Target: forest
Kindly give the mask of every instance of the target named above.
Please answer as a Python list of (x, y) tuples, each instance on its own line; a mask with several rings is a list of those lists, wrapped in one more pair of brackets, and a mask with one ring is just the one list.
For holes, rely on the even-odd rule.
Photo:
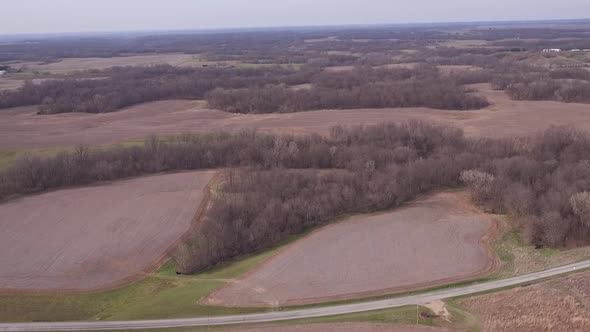
[[(188, 66), (157, 65), (87, 70), (69, 74), (53, 74), (39, 82), (27, 81), (21, 89), (0, 91), (0, 109), (22, 106), (37, 105), (40, 114), (76, 112), (98, 113), (113, 112), (139, 103), (170, 99), (203, 99), (209, 103), (209, 107), (235, 113), (295, 112), (324, 109), (419, 107), (449, 110), (476, 110), (490, 105), (484, 97), (471, 92), (470, 83), (490, 83), (516, 100), (552, 100), (561, 102), (590, 103), (590, 71), (580, 66), (590, 66), (584, 53), (545, 54), (541, 51), (548, 46), (566, 49), (587, 48), (586, 30), (573, 27), (562, 29), (550, 27), (530, 29), (514, 26), (480, 29), (470, 26), (443, 25), (434, 27), (373, 27), (362, 29), (338, 28), (235, 32), (225, 31), (207, 34), (122, 35), (74, 39), (63, 37), (5, 43), (0, 43), (0, 60), (9, 65), (21, 61), (58, 62), (62, 59), (92, 57), (104, 58), (144, 54), (169, 54), (177, 52), (196, 55), (204, 65)], [(474, 68), (445, 71), (440, 66), (470, 66)], [(461, 46), (474, 40), (479, 44), (467, 47)], [(462, 29), (460, 34), (451, 31)]]
[(208, 91), (218, 87), (233, 88), (263, 86), (267, 84), (301, 84), (306, 82), (308, 73), (301, 71), (294, 71), (277, 67), (257, 69), (191, 68), (181, 68), (168, 65), (160, 65), (148, 67), (117, 67), (101, 71), (89, 72), (96, 78), (88, 79), (69, 78), (43, 81), (37, 85), (29, 81), (17, 91), (0, 91), (0, 108), (30, 105), (39, 105), (39, 113), (46, 114), (73, 112), (100, 113), (116, 111), (128, 106), (150, 101), (169, 99), (202, 99)]
[[(370, 67), (359, 67), (350, 72), (332, 73), (313, 66), (307, 66), (300, 70), (285, 68), (277, 66), (245, 69), (233, 68), (179, 68), (168, 65), (149, 67), (120, 67), (92, 73), (94, 79), (80, 79), (72, 78), (49, 80), (36, 84), (29, 81), (20, 90), (0, 92), (0, 108), (30, 105), (39, 105), (39, 114), (49, 114), (73, 112), (99, 113), (112, 112), (128, 106), (150, 101), (169, 99), (207, 99), (209, 107), (236, 113), (298, 112), (307, 110), (400, 107), (413, 107), (422, 106), (440, 109), (478, 109), (489, 105), (485, 98), (470, 94), (458, 82), (441, 77), (435, 67), (426, 65), (413, 69), (374, 69)], [(293, 87), (309, 84), (308, 88), (298, 89)]]
[(530, 138), (499, 140), (465, 137), (460, 129), (426, 122), (412, 121), (400, 124), (389, 123), (375, 126), (334, 127), (328, 137), (316, 135), (302, 136), (273, 135), (247, 131), (237, 133), (187, 134), (165, 139), (150, 137), (143, 146), (94, 149), (80, 147), (72, 152), (64, 152), (52, 157), (26, 156), (0, 175), (0, 199), (9, 200), (24, 195), (64, 187), (108, 181), (140, 175), (182, 170), (220, 168), (223, 174), (209, 211), (200, 227), (175, 254), (178, 273), (194, 273), (241, 255), (272, 247), (290, 236), (333, 221), (343, 214), (362, 213), (391, 209), (432, 190), (468, 186), (474, 201), (486, 211), (506, 214), (515, 220), (527, 241), (538, 247), (572, 247), (588, 244), (590, 229), (590, 134), (567, 127), (553, 127)]

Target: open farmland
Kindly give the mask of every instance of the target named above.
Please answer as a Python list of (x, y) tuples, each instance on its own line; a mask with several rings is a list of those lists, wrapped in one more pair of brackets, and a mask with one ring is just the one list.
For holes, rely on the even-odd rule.
[(560, 278), (529, 286), (516, 288), (498, 293), (488, 294), (460, 300), (459, 303), (478, 317), (481, 321), (483, 331), (514, 331), (518, 332), (551, 331), (567, 332), (572, 331), (590, 331), (590, 274), (586, 272), (579, 274)]
[(52, 62), (23, 62), (10, 65), (14, 68), (26, 72), (35, 72), (57, 74), (63, 74), (87, 70), (97, 70), (120, 66), (144, 66), (162, 64), (167, 64), (177, 66), (190, 65), (199, 64), (194, 55), (177, 53), (169, 54), (139, 55), (110, 57), (71, 58), (67, 58)]
[[(25, 78), (12, 77), (0, 76), (0, 91), (7, 90), (14, 90), (20, 88), (25, 84), (26, 80)], [(28, 78), (30, 81), (36, 84), (52, 79), (53, 78)]]
[(24, 81), (22, 80), (11, 79), (0, 76), (0, 91), (5, 90), (12, 90), (20, 88), (24, 83)]
[(449, 111), (424, 108), (338, 110), (313, 111), (283, 114), (235, 114), (207, 109), (205, 102), (176, 100), (154, 102), (135, 106), (119, 112), (100, 114), (87, 114), (73, 113), (38, 116), (34, 107), (25, 107), (3, 110), (0, 114), (0, 149), (32, 148), (58, 146), (70, 146), (79, 144), (98, 145), (112, 144), (135, 138), (141, 138), (151, 134), (172, 135), (184, 132), (208, 132), (216, 130), (229, 130), (254, 129), (278, 133), (298, 134), (311, 133), (327, 134), (332, 126), (339, 125), (349, 126), (362, 124), (369, 125), (387, 122), (403, 122), (411, 119), (430, 120), (454, 125), (463, 129), (467, 135), (496, 138), (531, 135), (552, 125), (574, 125), (581, 129), (590, 129), (590, 109), (587, 104), (565, 103), (550, 101), (512, 101), (503, 91), (494, 91), (487, 83), (473, 86), (493, 104), (483, 110), (469, 111)]
[(0, 206), (0, 292), (10, 293), (14, 292), (89, 291), (117, 285), (135, 279), (156, 266), (174, 244), (190, 229), (204, 195), (204, 191), (214, 172), (185, 172), (176, 174), (159, 175), (139, 178), (97, 186), (56, 191), (10, 201)]
[(207, 300), (208, 304), (231, 306), (267, 306), (298, 305), (394, 293), (472, 278), (490, 273), (495, 269), (497, 260), (487, 245), (486, 239), (495, 228), (495, 222), (463, 204), (466, 199), (462, 193), (443, 192), (421, 199), (390, 213), (356, 216), (342, 222), (322, 228), (284, 250), (244, 277), (211, 294)]

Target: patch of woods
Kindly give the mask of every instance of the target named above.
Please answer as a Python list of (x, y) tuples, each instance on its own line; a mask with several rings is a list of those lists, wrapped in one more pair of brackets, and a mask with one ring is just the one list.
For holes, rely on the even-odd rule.
[[(540, 54), (546, 40), (531, 44), (527, 41), (511, 41), (503, 48), (501, 40), (493, 47), (495, 37), (503, 35), (493, 31), (472, 31), (462, 37), (428, 29), (415, 28), (408, 30), (385, 29), (260, 33), (220, 34), (216, 35), (152, 36), (112, 40), (108, 39), (72, 41), (59, 39), (34, 43), (0, 45), (0, 55), (18, 51), (36, 57), (38, 51), (45, 48), (52, 56), (108, 56), (179, 51), (199, 54), (199, 59), (221, 63), (205, 68), (174, 67), (167, 65), (140, 67), (124, 67), (80, 72), (35, 84), (30, 81), (16, 91), (0, 91), (0, 108), (40, 104), (38, 113), (49, 114), (71, 112), (105, 113), (140, 103), (168, 99), (207, 99), (210, 107), (234, 113), (266, 113), (332, 109), (419, 107), (450, 110), (479, 110), (489, 104), (484, 97), (470, 92), (467, 84), (490, 82), (496, 89), (503, 90), (512, 98), (518, 100), (553, 100), (563, 102), (590, 103), (590, 71), (583, 68), (563, 68), (552, 70), (539, 66), (530, 65), (534, 59), (549, 60), (557, 55)], [(515, 31), (508, 29), (513, 33), (541, 36), (542, 30), (557, 35), (578, 35), (579, 31), (552, 29), (531, 29)], [(469, 38), (487, 40), (482, 46), (466, 48), (444, 46), (443, 41), (460, 41)], [(449, 74), (436, 68), (441, 65), (473, 66), (475, 70), (452, 70)], [(328, 69), (346, 65), (347, 70), (336, 72)], [(241, 68), (238, 63), (253, 65), (250, 69)], [(573, 42), (584, 43), (579, 35)]]
[[(308, 110), (401, 107), (426, 107), (457, 110), (478, 109), (489, 105), (485, 98), (471, 94), (461, 84), (472, 82), (473, 78), (462, 76), (454, 79), (441, 75), (435, 66), (424, 65), (413, 69), (375, 69), (371, 67), (358, 67), (348, 72), (329, 72), (313, 66), (306, 66), (302, 71), (279, 67), (266, 67), (254, 69), (218, 68), (179, 68), (166, 65), (150, 67), (123, 67), (89, 73), (102, 78), (90, 79), (69, 78), (45, 81), (38, 84), (27, 82), (20, 90), (0, 92), (0, 108), (29, 105), (39, 105), (39, 113), (46, 114), (73, 112), (101, 113), (116, 111), (124, 107), (146, 102), (167, 99), (206, 99), (210, 107), (234, 113), (258, 113), (295, 112)], [(298, 89), (292, 87), (308, 83), (308, 88)]]
[(589, 133), (565, 127), (554, 127), (543, 132), (533, 138), (502, 143), (505, 149), (511, 150), (509, 154), (487, 160), (476, 169), (461, 172), (461, 180), (471, 188), (473, 200), (485, 210), (494, 213), (507, 214), (519, 223), (526, 239), (538, 247), (572, 247), (589, 244), (590, 240), (590, 139)]
[(479, 109), (490, 105), (485, 98), (471, 94), (456, 81), (441, 76), (436, 67), (426, 65), (411, 69), (376, 69), (369, 67), (357, 67), (350, 71), (338, 72), (323, 72), (313, 77), (309, 89), (293, 89), (284, 85), (267, 86), (255, 88), (229, 89), (216, 89), (206, 95), (210, 107), (234, 113), (259, 113), (292, 112), (326, 109), (346, 109), (369, 108), (428, 107), (436, 109), (461, 110)]
[[(519, 25), (497, 29), (479, 29), (477, 24), (456, 26), (462, 34), (452, 34), (450, 26), (442, 29), (424, 26), (286, 30), (202, 33), (81, 37), (77, 38), (17, 39), (0, 44), (0, 61), (30, 61), (53, 62), (64, 58), (111, 57), (138, 54), (168, 54), (178, 52), (197, 55), (202, 60), (228, 67), (240, 64), (261, 65), (265, 68), (247, 70), (238, 68), (176, 68), (169, 66), (122, 68), (83, 72), (36, 84), (29, 82), (20, 90), (0, 92), (0, 108), (29, 105), (40, 105), (40, 113), (47, 114), (70, 112), (102, 113), (115, 111), (127, 106), (161, 99), (207, 99), (212, 107), (236, 113), (295, 112), (304, 110), (395, 107), (424, 107), (461, 110), (482, 108), (487, 105), (486, 99), (469, 93), (464, 84), (489, 82), (518, 100), (549, 100), (590, 103), (590, 72), (582, 68), (567, 68), (552, 70), (538, 66), (527, 66), (531, 59), (549, 60), (553, 57), (565, 58), (578, 65), (590, 65), (584, 52), (561, 55), (539, 53), (546, 48), (581, 49), (590, 48), (587, 28), (572, 26), (564, 22), (558, 27), (530, 27)], [(431, 69), (438, 65), (470, 65), (484, 69), (475, 71), (457, 71), (446, 76)], [(330, 73), (324, 69), (337, 66), (357, 67), (350, 72)], [(387, 69), (388, 65), (420, 64), (416, 69)], [(273, 64), (287, 66), (292, 64), (303, 71), (266, 67)], [(460, 46), (470, 40), (478, 42), (473, 48)], [(308, 89), (292, 89), (300, 84), (308, 84)]]
[(280, 136), (247, 131), (236, 133), (187, 134), (165, 139), (151, 138), (142, 146), (101, 149), (80, 148), (51, 157), (25, 156), (0, 175), (0, 199), (4, 200), (52, 189), (170, 171), (223, 168), (222, 182), (216, 185), (207, 215), (192, 237), (179, 248), (175, 255), (178, 271), (182, 273), (196, 272), (238, 256), (273, 247), (295, 234), (333, 221), (342, 215), (391, 209), (432, 190), (468, 185), (474, 201), (486, 211), (507, 214), (515, 220), (528, 241), (538, 247), (570, 247), (588, 244), (590, 237), (590, 134), (565, 127), (553, 127), (531, 138), (501, 140), (466, 138), (460, 129), (423, 122), (414, 121), (401, 124), (390, 123), (367, 127), (333, 128), (329, 136)]
[(305, 71), (296, 71), (277, 67), (254, 69), (200, 68), (181, 68), (168, 65), (159, 65), (148, 67), (117, 67), (102, 71), (94, 71), (87, 73), (102, 78), (92, 79), (83, 79), (71, 78), (50, 80), (35, 84), (29, 81), (17, 91), (0, 91), (0, 108), (30, 105), (40, 105), (39, 113), (46, 114), (73, 112), (102, 113), (116, 111), (124, 107), (145, 102), (168, 99), (202, 99), (208, 91), (220, 87), (229, 88), (252, 87), (283, 83), (293, 85), (305, 83), (310, 79)]
[(590, 103), (590, 71), (579, 68), (568, 68), (553, 70), (542, 70), (529, 67), (512, 67), (517, 69), (510, 73), (496, 74), (492, 82), (495, 89), (505, 90), (508, 95), (513, 99), (518, 100), (551, 100), (563, 102)]

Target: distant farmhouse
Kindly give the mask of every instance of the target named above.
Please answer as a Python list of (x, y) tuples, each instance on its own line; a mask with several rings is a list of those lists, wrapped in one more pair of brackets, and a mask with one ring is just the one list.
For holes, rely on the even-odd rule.
[(0, 76), (6, 73), (10, 68), (9, 66), (1, 66), (0, 64)]
[(547, 53), (550, 52), (560, 52), (564, 51), (571, 52), (590, 52), (590, 49), (580, 49), (576, 48), (569, 50), (565, 50), (554, 48), (550, 48), (552, 49), (543, 49), (543, 52)]

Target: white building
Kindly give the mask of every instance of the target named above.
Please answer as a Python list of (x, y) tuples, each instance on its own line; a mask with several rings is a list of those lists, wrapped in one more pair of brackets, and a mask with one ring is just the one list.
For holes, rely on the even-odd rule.
[(543, 52), (560, 52), (563, 50), (559, 49), (544, 49)]
[(6, 73), (6, 71), (4, 70), (0, 70), (0, 76)]

